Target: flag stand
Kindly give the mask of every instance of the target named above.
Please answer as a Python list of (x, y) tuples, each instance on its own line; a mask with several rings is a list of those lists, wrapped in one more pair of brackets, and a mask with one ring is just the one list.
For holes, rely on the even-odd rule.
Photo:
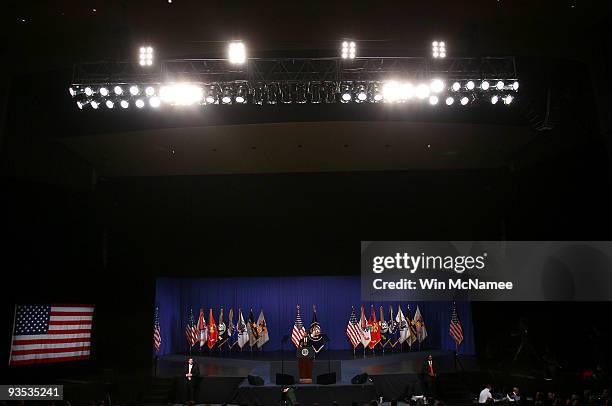
[(154, 360), (154, 377), (157, 377), (158, 363), (158, 357), (159, 356), (155, 355)]
[(462, 372), (463, 371), (465, 370), (462, 364), (458, 351), (458, 345), (455, 341), (454, 361), (455, 359), (455, 371), (457, 371), (459, 366), (459, 368)]

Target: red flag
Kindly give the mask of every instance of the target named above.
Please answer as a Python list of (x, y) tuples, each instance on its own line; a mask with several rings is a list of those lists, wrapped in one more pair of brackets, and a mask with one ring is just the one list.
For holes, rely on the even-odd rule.
[(370, 331), (371, 340), (369, 344), (370, 349), (372, 349), (379, 343), (381, 338), (380, 333), (380, 328), (379, 324), (376, 319), (375, 310), (373, 304), (371, 307), (371, 315), (368, 324)]
[(216, 324), (214, 319), (213, 312), (212, 308), (211, 308), (209, 313), (208, 334), (208, 339), (207, 344), (210, 350), (216, 344), (218, 337), (218, 333)]

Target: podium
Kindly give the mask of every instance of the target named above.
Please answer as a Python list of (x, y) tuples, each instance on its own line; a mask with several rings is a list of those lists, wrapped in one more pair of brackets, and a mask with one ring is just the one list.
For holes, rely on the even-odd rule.
[(312, 346), (305, 346), (298, 349), (297, 353), (299, 376), (299, 383), (304, 384), (311, 384), (313, 381), (312, 377), (313, 373), (313, 365), (315, 356), (315, 352)]

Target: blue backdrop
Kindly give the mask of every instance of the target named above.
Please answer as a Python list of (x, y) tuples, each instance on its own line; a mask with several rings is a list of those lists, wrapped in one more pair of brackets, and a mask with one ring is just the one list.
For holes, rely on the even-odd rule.
[[(234, 324), (237, 319), (237, 309), (241, 307), (246, 321), (250, 307), (256, 319), (263, 308), (271, 340), (264, 347), (264, 351), (281, 350), (281, 337), (291, 333), (296, 314), (296, 304), (300, 304), (302, 320), (308, 329), (312, 316), (312, 306), (316, 305), (318, 320), (322, 329), (331, 339), (328, 349), (352, 349), (345, 332), (352, 305), (356, 307), (356, 315), (359, 320), (361, 304), (365, 305), (366, 317), (370, 317), (370, 305), (375, 305), (377, 320), (379, 316), (379, 305), (383, 306), (386, 320), (391, 303), (396, 314), (398, 302), (384, 302), (378, 303), (362, 302), (360, 296), (360, 277), (316, 277), (203, 278), (193, 279), (171, 278), (158, 278), (156, 282), (156, 303), (159, 307), (162, 342), (160, 354), (183, 353), (188, 350), (184, 332), (189, 310), (193, 308), (196, 323), (200, 308), (205, 308), (205, 316), (208, 322), (209, 308), (213, 308), (214, 318), (218, 322), (219, 308), (224, 307), (224, 316), (226, 324), (230, 306), (234, 308)], [(421, 348), (444, 349), (455, 349), (455, 343), (449, 335), (449, 325), (452, 306), (450, 302), (408, 302), (400, 302), (405, 313), (407, 304), (410, 304), (412, 318), (418, 304), (427, 328), (428, 336)], [(463, 354), (474, 354), (474, 345), (471, 306), (469, 302), (457, 302), (457, 309), (462, 325), (465, 338), (458, 351)], [(286, 350), (293, 344), (289, 342), (283, 345)]]

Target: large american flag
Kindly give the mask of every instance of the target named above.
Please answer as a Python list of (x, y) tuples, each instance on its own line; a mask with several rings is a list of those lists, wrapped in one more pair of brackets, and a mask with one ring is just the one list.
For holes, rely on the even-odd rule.
[(452, 311), (450, 323), (449, 333), (457, 345), (461, 344), (464, 338), (462, 328), (457, 312), (455, 302), (453, 302), (453, 306)]
[(16, 306), (9, 365), (18, 365), (57, 362), (88, 359), (90, 355), (91, 343), (91, 334), (94, 306), (90, 305), (20, 305)]
[(297, 314), (295, 322), (293, 327), (291, 336), (291, 340), (297, 348), (299, 346), (300, 342), (306, 334), (306, 330), (301, 319), (299, 308), (300, 310), (299, 304), (297, 307)]
[(350, 318), (347, 326), (346, 333), (353, 347), (356, 348), (362, 341), (363, 333), (357, 322), (354, 306), (353, 305)]
[(154, 324), (153, 341), (154, 347), (156, 352), (159, 352), (161, 345), (161, 334), (160, 330), (159, 313), (159, 308), (157, 305), (155, 309), (154, 320)]

